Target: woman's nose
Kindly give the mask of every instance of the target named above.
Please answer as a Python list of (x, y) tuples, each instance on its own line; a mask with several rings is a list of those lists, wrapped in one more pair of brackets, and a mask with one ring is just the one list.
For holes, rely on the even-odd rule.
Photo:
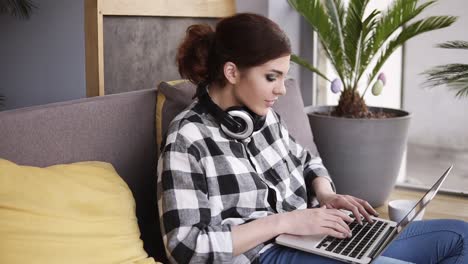
[(280, 95), (284, 95), (286, 94), (286, 90), (284, 82), (280, 82), (279, 85), (276, 86), (273, 92), (275, 93), (273, 94)]

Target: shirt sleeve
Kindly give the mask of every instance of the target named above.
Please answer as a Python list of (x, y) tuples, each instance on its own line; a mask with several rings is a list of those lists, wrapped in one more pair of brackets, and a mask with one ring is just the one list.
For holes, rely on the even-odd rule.
[[(323, 164), (322, 160), (318, 154), (318, 150), (316, 155), (313, 155), (310, 150), (306, 149), (295, 140), (293, 136), (290, 135), (285, 123), (281, 121), (281, 119), (277, 113), (276, 115), (279, 121), (280, 130), (283, 138), (287, 143), (289, 147), (289, 151), (293, 154), (303, 167), (303, 172), (305, 180), (309, 189), (311, 186), (307, 183), (311, 183), (316, 177), (323, 177), (327, 179), (330, 183), (334, 191), (336, 190), (333, 182), (326, 167)], [(314, 190), (309, 190), (312, 191), (312, 195)]]
[(158, 162), (158, 173), (157, 190), (159, 213), (162, 233), (167, 255), (171, 262), (180, 263), (205, 263), (209, 262), (216, 263), (231, 262), (233, 248), (231, 234), (231, 227), (228, 225), (210, 226), (211, 215), (206, 182), (204, 171), (200, 163), (200, 151), (185, 137), (176, 131), (174, 135), (170, 135)]

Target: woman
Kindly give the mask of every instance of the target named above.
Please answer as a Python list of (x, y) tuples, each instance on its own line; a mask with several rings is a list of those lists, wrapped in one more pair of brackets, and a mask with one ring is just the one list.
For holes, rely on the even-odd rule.
[[(371, 215), (378, 214), (366, 201), (350, 196), (336, 194), (330, 177), (320, 158), (302, 147), (290, 136), (285, 125), (271, 107), (280, 96), (286, 93), (284, 82), (289, 69), (291, 49), (287, 36), (274, 22), (262, 16), (251, 14), (239, 14), (220, 20), (214, 32), (208, 25), (194, 25), (188, 28), (186, 37), (179, 48), (177, 58), (180, 74), (197, 85), (196, 101), (172, 121), (158, 165), (158, 198), (162, 232), (169, 260), (179, 263), (221, 263), (225, 262), (247, 263), (251, 262), (272, 263), (294, 262), (333, 263), (337, 261), (311, 254), (275, 245), (273, 239), (280, 234), (309, 235), (320, 234), (343, 238), (351, 235), (347, 223), (353, 220), (339, 209), (348, 209), (360, 220), (362, 216), (372, 223)], [(439, 260), (452, 258), (450, 263), (462, 263), (468, 247), (462, 238), (450, 247), (447, 242), (461, 237), (450, 231), (438, 234), (439, 243), (427, 244), (426, 253), (401, 250), (418, 243), (438, 230), (439, 221), (411, 225), (414, 229), (401, 236), (424, 233), (416, 238), (400, 238), (384, 254), (408, 261), (428, 263), (435, 258)], [(449, 230), (467, 230), (466, 223), (459, 221), (444, 221), (443, 226), (454, 226)], [(427, 255), (428, 251), (441, 245), (447, 246), (441, 255)], [(309, 208), (309, 201), (317, 201), (321, 207)]]

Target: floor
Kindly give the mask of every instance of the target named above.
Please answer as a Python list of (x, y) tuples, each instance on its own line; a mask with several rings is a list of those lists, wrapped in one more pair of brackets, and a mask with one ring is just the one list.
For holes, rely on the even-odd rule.
[(443, 189), (460, 193), (464, 193), (468, 195), (468, 150), (464, 151), (458, 151), (428, 147), (412, 144), (408, 144), (407, 161), (407, 167), (405, 183), (412, 185), (428, 187), (438, 179), (450, 164), (454, 164), (454, 168), (447, 178), (442, 188)]

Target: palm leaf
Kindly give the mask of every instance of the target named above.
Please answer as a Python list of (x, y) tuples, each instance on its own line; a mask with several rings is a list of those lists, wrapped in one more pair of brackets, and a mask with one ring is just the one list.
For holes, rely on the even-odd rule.
[(428, 81), (432, 82), (436, 81), (435, 85), (439, 85), (438, 81), (442, 81), (442, 83), (453, 81), (460, 78), (464, 77), (468, 77), (468, 66), (467, 64), (463, 64), (453, 63), (455, 64), (450, 64), (439, 66), (437, 66), (432, 69), (425, 72), (424, 73), (429, 75)]
[(363, 21), (363, 30), (362, 37), (364, 41), (362, 45), (362, 51), (359, 58), (359, 62), (356, 63), (356, 65), (359, 65), (359, 68), (355, 69), (357, 73), (355, 82), (358, 83), (371, 61), (375, 54), (373, 46), (374, 44), (374, 34), (377, 23), (377, 18), (380, 12), (375, 10)]
[(458, 40), (454, 41), (450, 41), (437, 45), (437, 47), (451, 49), (468, 49), (468, 41), (463, 41)]
[[(417, 21), (402, 29), (402, 31), (394, 39), (390, 41), (384, 50), (379, 56), (376, 64), (371, 72), (369, 76), (367, 88), (371, 83), (385, 62), (395, 50), (408, 40), (416, 36), (426, 32), (447, 27), (456, 21), (456, 17), (452, 16), (433, 16)], [(365, 91), (362, 95), (364, 96)]]
[[(426, 86), (434, 86), (447, 85), (451, 89), (456, 90), (456, 97), (461, 97), (468, 96), (468, 64), (462, 64), (456, 63), (450, 64), (437, 66), (423, 73), (429, 76), (426, 82), (425, 81)], [(450, 41), (437, 45), (439, 47), (449, 49), (468, 49), (468, 41), (463, 41), (458, 40), (454, 41)]]
[(468, 77), (466, 76), (464, 77), (447, 83), (445, 84), (449, 87), (448, 88), (456, 92), (455, 96), (459, 98), (466, 97), (468, 97)]
[(344, 18), (346, 14), (343, 5), (340, 0), (328, 0), (325, 5), (328, 15), (331, 22), (331, 31), (335, 34), (338, 41), (339, 46), (337, 50), (338, 53), (336, 54), (337, 60), (344, 64), (342, 68), (344, 70), (342, 73), (343, 77), (348, 78), (350, 74), (350, 71), (348, 65), (346, 65), (347, 61), (344, 53), (345, 49), (345, 37), (343, 33), (344, 23)]
[(436, 2), (435, 0), (426, 2), (417, 7), (419, 0), (396, 0), (386, 11), (382, 13), (382, 17), (376, 27), (374, 48), (374, 52), (377, 52), (379, 48), (383, 45), (386, 40), (401, 27), (412, 19), (418, 15), (425, 9)]
[(343, 62), (342, 50), (340, 48), (340, 42), (334, 28), (333, 24), (330, 20), (330, 14), (327, 13), (327, 9), (322, 5), (320, 0), (288, 0), (289, 4), (302, 16), (303, 16), (311, 27), (316, 33), (325, 51), (327, 56), (335, 67), (336, 72), (342, 80), (346, 79), (344, 74), (346, 71), (345, 65)]
[(27, 0), (1, 0), (0, 3), (0, 14), (2, 13), (6, 13), (17, 17), (26, 19), (29, 18), (33, 10), (37, 8), (33, 1)]
[[(368, 34), (367, 29), (365, 24), (362, 20), (364, 13), (364, 11), (369, 1), (370, 0), (353, 0), (349, 3), (344, 30), (345, 34), (345, 40), (346, 44), (345, 49), (345, 56), (347, 60), (349, 66), (350, 72), (349, 76), (350, 78), (350, 82), (349, 86), (356, 90), (357, 86), (357, 81), (361, 64), (361, 57), (363, 52), (365, 40)], [(345, 83), (345, 88), (347, 86)]]
[(468, 97), (468, 77), (466, 77), (458, 80), (449, 84), (449, 85), (453, 90), (457, 91), (455, 96), (460, 98), (463, 97)]
[(320, 72), (320, 70), (316, 68), (309, 63), (305, 60), (294, 54), (292, 54), (291, 57), (291, 61), (292, 61), (301, 66), (306, 68), (312, 72), (316, 73), (317, 74), (323, 78), (329, 81), (330, 81), (324, 74)]
[(424, 74), (428, 75), (428, 79), (425, 83), (426, 86), (434, 86), (447, 85), (448, 87), (457, 91), (456, 96), (460, 97), (464, 96), (468, 96), (468, 64), (449, 64), (445, 65), (437, 66), (429, 70), (424, 72)]

